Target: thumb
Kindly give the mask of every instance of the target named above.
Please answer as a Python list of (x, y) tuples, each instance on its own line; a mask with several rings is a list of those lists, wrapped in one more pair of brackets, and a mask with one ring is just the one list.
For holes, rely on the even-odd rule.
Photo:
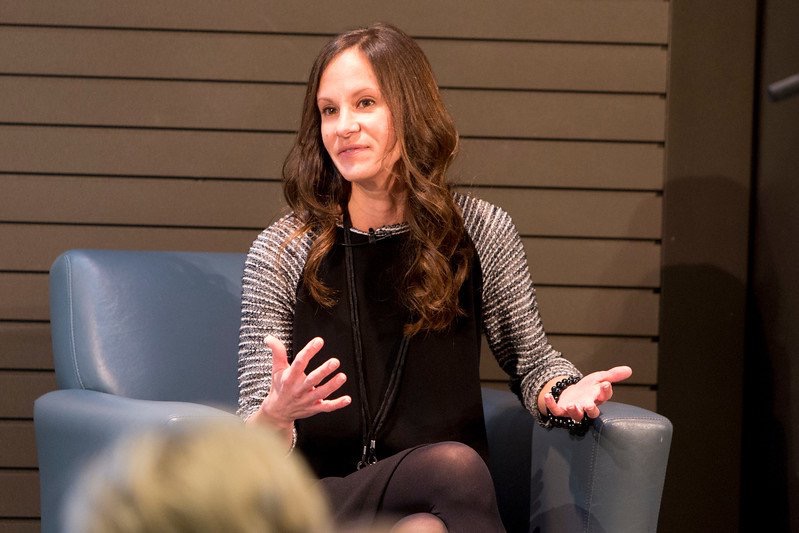
[(615, 383), (624, 380), (628, 378), (632, 375), (632, 369), (628, 366), (618, 366), (610, 369), (601, 373), (602, 375), (600, 381), (606, 381), (611, 383)]
[(271, 335), (267, 335), (264, 340), (265, 343), (272, 352), (272, 357), (273, 373), (276, 373), (289, 367), (286, 348), (280, 340)]

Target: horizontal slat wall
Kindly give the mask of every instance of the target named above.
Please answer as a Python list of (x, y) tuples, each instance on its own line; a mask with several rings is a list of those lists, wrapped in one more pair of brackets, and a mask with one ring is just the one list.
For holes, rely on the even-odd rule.
[[(650, 336), (657, 336), (658, 296), (650, 290), (631, 289), (551, 286), (539, 287), (537, 293), (540, 306), (545, 310), (545, 324), (550, 332), (580, 334)], [(7, 273), (0, 276), (0, 289), (6, 297), (0, 309), (5, 316), (14, 316), (15, 320), (42, 321), (48, 319), (47, 290), (47, 273)]]
[(35, 370), (40, 369), (52, 369), (53, 365), (51, 350), (49, 324), (44, 321), (40, 323), (10, 322), (0, 322), (0, 336), (3, 340), (3, 348), (0, 352), (0, 368), (7, 369)]
[[(292, 139), (292, 134), (92, 128), (82, 127), (0, 126), (0, 151), (6, 172), (15, 173), (158, 176), (233, 179), (279, 179), (281, 166)], [(662, 186), (663, 147), (657, 143), (632, 143), (494, 139), (462, 139), (461, 152), (452, 171), (464, 184), (494, 183), (531, 187), (659, 190)]]
[[(115, 30), (86, 30), (79, 34), (70, 29), (10, 27), (0, 37), (0, 47), (20, 51), (9, 58), (4, 70), (10, 73), (75, 76), (245, 81), (305, 84), (309, 65), (327, 38), (295, 35), (249, 35), (233, 34), (211, 41), (204, 34), (167, 32)], [(506, 89), (547, 89), (569, 87), (573, 90), (658, 93), (665, 84), (666, 50), (659, 47), (623, 47), (611, 45), (536, 42), (528, 43), (420, 40), (420, 44), (432, 62), (439, 66), (436, 72), (441, 87), (494, 87)], [(625, 75), (632, 69), (640, 69), (634, 80)], [(126, 50), (138, 49), (141, 56), (129, 56)], [(84, 57), (85, 63), (76, 65), (73, 59), (78, 56)], [(462, 68), (471, 64), (480, 65), (480, 70)], [(222, 62), (216, 60), (221, 54), (230, 59)]]
[[(54, 257), (65, 249), (80, 247), (98, 248), (173, 250), (178, 248), (201, 251), (226, 251), (238, 244), (238, 249), (245, 250), (253, 240), (258, 230), (227, 230), (199, 228), (186, 229), (182, 228), (99, 226), (82, 226), (51, 224), (0, 224), (0, 249), (17, 251), (0, 257), (0, 271), (48, 271)], [(571, 239), (522, 237), (533, 276), (538, 285), (586, 285), (612, 287), (655, 288), (659, 286), (660, 278), (659, 266), (660, 246), (650, 241), (611, 240), (605, 239)], [(567, 268), (551, 264), (550, 257), (557, 257)]]
[(511, 0), (503, 2), (503, 9), (488, 8), (482, 2), (406, 0), (401, 8), (389, 2), (377, 3), (366, 0), (350, 1), (345, 6), (335, 3), (319, 3), (312, 0), (206, 0), (201, 10), (193, 0), (173, 0), (167, 4), (158, 0), (139, 0), (134, 10), (126, 0), (72, 0), (22, 3), (14, 0), (1, 0), (3, 22), (18, 24), (113, 27), (174, 30), (206, 30), (242, 32), (329, 34), (380, 20), (392, 22), (412, 35), (448, 38), (633, 43), (664, 45), (668, 31), (668, 4), (659, 0), (638, 1), (622, 0), (605, 0), (587, 3), (581, 0)]
[[(296, 131), (304, 87), (276, 84), (208, 83), (151, 80), (55, 78), (35, 76), (5, 76), (0, 79), (0, 91), (7, 96), (0, 101), (0, 115), (6, 123), (22, 124), (116, 126), (147, 128), (194, 129), (204, 128), (231, 131)], [(661, 141), (665, 116), (665, 100), (657, 95), (637, 95), (450, 89), (443, 92), (444, 99), (454, 116), (461, 134), (467, 137), (481, 137), (635, 141)]]
[[(4, 175), (3, 179), (9, 190), (0, 200), (0, 207), (6, 222), (54, 222), (65, 223), (79, 220), (83, 223), (104, 224), (143, 224), (163, 226), (234, 227), (262, 228), (282, 209), (280, 183), (275, 181), (182, 180)], [(661, 198), (654, 192), (511, 188), (484, 187), (479, 189), (461, 188), (509, 211), (521, 235), (655, 239), (659, 238)], [(43, 204), (42, 199), (49, 196), (60, 201)], [(580, 217), (561, 215), (565, 213), (581, 213)]]
[[(0, 531), (37, 531), (38, 489), (32, 420), (32, 400), (54, 387), (48, 321), (47, 271), (57, 255), (71, 248), (245, 251), (257, 233), (281, 213), (280, 168), (295, 131), (308, 68), (321, 44), (338, 31), (377, 20), (393, 22), (416, 37), (430, 59), (462, 136), (461, 151), (451, 173), (461, 189), (506, 208), (522, 235), (550, 341), (587, 372), (626, 362), (636, 369), (631, 381), (617, 390), (615, 398), (655, 409), (666, 79), (668, 3), (657, 0), (545, 1), (514, 0), (487, 11), (484, 3), (463, 1), (383, 3), (356, 1), (347, 4), (258, 0), (162, 1), (80, 0), (24, 2), (0, 0), (0, 251), (0, 488)], [(504, 375), (489, 355), (481, 366), (485, 384), (503, 387)]]

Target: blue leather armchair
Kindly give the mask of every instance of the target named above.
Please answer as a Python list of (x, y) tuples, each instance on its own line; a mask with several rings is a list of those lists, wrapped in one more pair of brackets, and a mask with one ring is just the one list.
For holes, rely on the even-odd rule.
[[(42, 532), (62, 532), (62, 512), (65, 496), (84, 465), (121, 435), (159, 426), (179, 424), (202, 418), (233, 418), (237, 397), (236, 361), (243, 254), (72, 250), (57, 258), (50, 273), (52, 338), (58, 389), (37, 399), (34, 416), (40, 473)], [(672, 431), (670, 421), (654, 413), (631, 406), (609, 402), (587, 436), (573, 437), (563, 430), (542, 430), (510, 392), (484, 389), (484, 404), (491, 456), (491, 464), (503, 518), (509, 531), (655, 531)]]

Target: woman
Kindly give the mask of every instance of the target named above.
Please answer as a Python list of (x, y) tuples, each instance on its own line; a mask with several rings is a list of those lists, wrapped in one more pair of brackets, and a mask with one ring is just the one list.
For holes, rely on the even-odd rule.
[(290, 445), (299, 447), (321, 479), (339, 519), (391, 514), (420, 531), (423, 525), (433, 531), (502, 531), (490, 477), (483, 461), (487, 453), (480, 394), (479, 355), (481, 330), (524, 405), (545, 425), (574, 426), (599, 414), (598, 406), (612, 396), (611, 384), (631, 375), (628, 366), (583, 376), (548, 343), (542, 328), (520, 238), (508, 215), (490, 204), (452, 192), (445, 175), (458, 147), (457, 131), (444, 106), (428, 62), (418, 45), (395, 27), (381, 24), (339, 35), (324, 47), (312, 68), (299, 133), (284, 166), (285, 196), (293, 212), (263, 231), (250, 250), (243, 280), (242, 324), (239, 360), (240, 414), (250, 424), (268, 424), (281, 429)]

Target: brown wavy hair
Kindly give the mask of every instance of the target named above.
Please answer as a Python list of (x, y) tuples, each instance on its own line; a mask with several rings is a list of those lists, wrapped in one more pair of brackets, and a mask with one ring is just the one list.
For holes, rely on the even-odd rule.
[(429, 62), (418, 44), (401, 30), (387, 24), (380, 23), (341, 34), (325, 45), (313, 64), (305, 96), (299, 132), (283, 167), (284, 195), (288, 204), (304, 224), (297, 234), (313, 231), (316, 235), (304, 269), (303, 280), (312, 297), (324, 307), (332, 307), (336, 302), (336, 293), (319, 279), (320, 265), (335, 243), (337, 225), (350, 197), (351, 185), (339, 173), (324, 147), (321, 135), (321, 120), (316, 99), (321, 76), (328, 64), (341, 52), (356, 47), (368, 58), (392, 116), (396, 141), (400, 147), (400, 157), (393, 169), (393, 177), (407, 194), (404, 215), (410, 230), (408, 267), (399, 292), (412, 317), (404, 332), (411, 335), (424, 331), (439, 331), (448, 328), (462, 311), (459, 306), (458, 293), (468, 274), (471, 256), (460, 211), (454, 201), (446, 173), (458, 149), (458, 135), (452, 119), (444, 105)]

